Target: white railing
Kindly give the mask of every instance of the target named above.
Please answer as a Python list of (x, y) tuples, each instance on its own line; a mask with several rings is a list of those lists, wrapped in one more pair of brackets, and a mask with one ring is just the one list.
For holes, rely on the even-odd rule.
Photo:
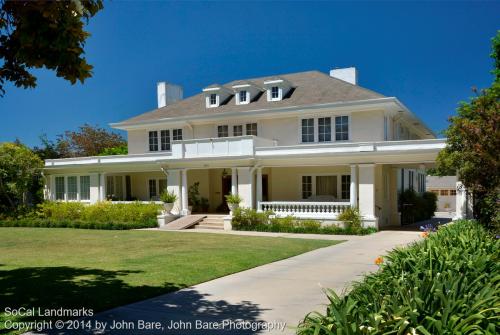
[(269, 146), (273, 146), (273, 141), (249, 135), (247, 136), (243, 136), (216, 138), (192, 139), (172, 142), (172, 157), (177, 158), (215, 157), (232, 156), (254, 156), (255, 147), (263, 145)]
[(350, 206), (350, 202), (311, 202), (303, 201), (305, 202), (287, 201), (273, 201), (269, 202), (258, 202), (258, 211), (270, 211), (274, 213), (278, 216), (293, 216), (299, 218), (326, 219), (334, 219), (343, 211)]

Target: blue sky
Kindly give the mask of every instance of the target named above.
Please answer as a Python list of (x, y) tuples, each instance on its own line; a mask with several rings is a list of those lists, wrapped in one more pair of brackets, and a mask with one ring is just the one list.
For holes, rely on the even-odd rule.
[(6, 96), (0, 99), (0, 111), (3, 120), (0, 126), (0, 141), (11, 141), (18, 138), (29, 145), (39, 144), (38, 136), (45, 132), (50, 138), (87, 122), (104, 126), (156, 108), (156, 81), (167, 81), (182, 85), (186, 96), (198, 93), (204, 86), (215, 82), (222, 83), (236, 79), (309, 70), (328, 72), (330, 68), (353, 66), (358, 68), (359, 84), (388, 96), (396, 96), (438, 133), (445, 128), (458, 103), (471, 95), (471, 87), (487, 87), (491, 82), (490, 40), (500, 28), (500, 2), (426, 2), (420, 3), (398, 2), (247, 2), (126, 2), (114, 1), (105, 3), (105, 8), (90, 22), (88, 29), (92, 35), (86, 44), (86, 55), (90, 64), (94, 64), (94, 76), (83, 84), (72, 85), (48, 71), (37, 70), (38, 87), (31, 91), (8, 86)]

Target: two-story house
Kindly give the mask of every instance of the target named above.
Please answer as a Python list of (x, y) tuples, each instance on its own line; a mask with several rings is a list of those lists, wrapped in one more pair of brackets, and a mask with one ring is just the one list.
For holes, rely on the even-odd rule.
[(108, 199), (115, 201), (157, 200), (160, 192), (166, 188), (179, 196), (174, 211), (182, 215), (189, 215), (188, 188), (198, 182), (200, 195), (208, 200), (209, 212), (224, 211), (224, 196), (230, 193), (239, 194), (243, 201), (241, 205), (262, 210), (272, 210), (277, 214), (331, 221), (347, 206), (358, 206), (367, 227), (398, 224), (397, 195), (403, 189), (412, 188), (419, 192), (425, 191), (425, 166), (434, 163), (437, 154), (445, 145), (445, 139), (438, 139), (430, 129), (395, 97), (387, 97), (357, 85), (356, 68), (332, 69), (329, 74), (313, 71), (234, 81), (222, 85), (214, 84), (203, 88), (199, 94), (183, 99), (181, 86), (164, 83), (157, 84), (158, 108), (111, 126), (128, 132), (128, 155), (46, 160), (46, 198), (59, 201), (82, 201), (91, 203)]

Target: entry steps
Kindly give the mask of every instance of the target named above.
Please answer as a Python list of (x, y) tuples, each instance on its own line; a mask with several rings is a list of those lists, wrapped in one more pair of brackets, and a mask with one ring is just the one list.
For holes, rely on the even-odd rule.
[(197, 225), (191, 226), (195, 229), (208, 229), (223, 230), (224, 228), (224, 217), (227, 215), (207, 214), (204, 219), (203, 219), (196, 224)]
[(197, 215), (188, 215), (168, 223), (160, 229), (169, 230), (196, 229), (209, 229), (224, 230), (224, 222), (223, 218), (227, 215), (207, 214), (201, 214)]
[(203, 220), (206, 216), (204, 215), (188, 215), (175, 220), (170, 222), (165, 225), (162, 229), (169, 230), (178, 230), (185, 229), (189, 228)]

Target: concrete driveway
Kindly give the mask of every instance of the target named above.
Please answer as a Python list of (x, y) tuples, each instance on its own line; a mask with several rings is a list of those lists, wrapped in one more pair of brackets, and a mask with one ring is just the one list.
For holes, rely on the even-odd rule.
[[(347, 288), (352, 281), (360, 279), (363, 273), (378, 270), (373, 260), (393, 248), (419, 239), (419, 233), (406, 231), (384, 231), (364, 237), (356, 236), (341, 244), (316, 250), (294, 257), (207, 282), (185, 289), (97, 314), (92, 320), (93, 324), (106, 322), (107, 331), (101, 332), (95, 330), (91, 333), (137, 334), (293, 334), (298, 323), (307, 313), (315, 310), (324, 312), (327, 299), (321, 288), (333, 288), (339, 293)], [(110, 330), (114, 323), (123, 321), (124, 329)], [(160, 330), (140, 329), (141, 326), (158, 326)], [(273, 330), (263, 330), (266, 321)], [(196, 329), (210, 324), (211, 329)], [(215, 325), (224, 326), (224, 329), (214, 329)]]

